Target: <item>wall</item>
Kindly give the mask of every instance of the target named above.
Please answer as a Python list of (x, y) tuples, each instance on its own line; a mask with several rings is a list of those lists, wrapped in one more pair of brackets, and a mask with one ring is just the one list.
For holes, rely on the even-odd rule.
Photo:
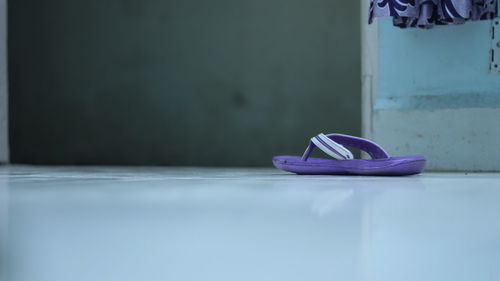
[(6, 0), (0, 0), (0, 163), (4, 163), (8, 161), (9, 157), (8, 142), (8, 107), (7, 84), (7, 57), (6, 53), (7, 43), (6, 44), (7, 35)]
[(389, 18), (379, 20), (378, 31), (378, 52), (377, 85), (373, 108), (373, 122), (372, 135), (375, 140), (385, 145), (393, 155), (422, 154), (427, 156), (429, 170), (483, 171), (500, 170), (500, 164), (494, 156), (500, 147), (500, 128), (498, 124), (500, 117), (500, 74), (489, 73), (491, 38), (490, 31), (492, 21), (471, 22), (461, 26), (438, 26), (429, 30), (409, 29), (405, 30), (393, 27)]
[(240, 0), (171, 0), (49, 1), (17, 0), (9, 4), (9, 28), (12, 162), (17, 163), (82, 164), (239, 165), (270, 165), (271, 156), (278, 154), (301, 154), (311, 136), (321, 132), (340, 132), (360, 135), (360, 62), (359, 5), (358, 1)]

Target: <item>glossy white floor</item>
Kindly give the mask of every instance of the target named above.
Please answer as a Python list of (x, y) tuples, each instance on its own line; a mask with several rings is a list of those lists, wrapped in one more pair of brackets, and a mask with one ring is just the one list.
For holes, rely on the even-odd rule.
[(11, 281), (150, 280), (343, 280), (417, 281), (446, 280), (500, 280), (500, 174), (428, 174), (410, 177), (371, 177), (295, 176), (272, 169), (149, 168), (69, 167), (42, 167), (0, 166), (0, 212), (1, 280)]

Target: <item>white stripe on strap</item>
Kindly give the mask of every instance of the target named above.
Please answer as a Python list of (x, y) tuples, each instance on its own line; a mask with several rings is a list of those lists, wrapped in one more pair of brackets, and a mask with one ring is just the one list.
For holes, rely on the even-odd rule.
[(317, 147), (330, 156), (338, 160), (350, 160), (355, 159), (353, 155), (350, 151), (340, 144), (332, 140), (322, 133), (310, 139)]

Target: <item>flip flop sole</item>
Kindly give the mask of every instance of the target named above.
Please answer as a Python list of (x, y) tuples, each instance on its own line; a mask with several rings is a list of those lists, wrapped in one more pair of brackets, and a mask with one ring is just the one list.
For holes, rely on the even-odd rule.
[(334, 160), (319, 158), (310, 158), (305, 162), (298, 156), (277, 156), (273, 158), (273, 163), (276, 168), (302, 175), (363, 175), (393, 176), (414, 175), (422, 172), (425, 168), (426, 160), (424, 156), (417, 155), (411, 156), (393, 157), (381, 159), (374, 159), (370, 160), (364, 159), (342, 160)]

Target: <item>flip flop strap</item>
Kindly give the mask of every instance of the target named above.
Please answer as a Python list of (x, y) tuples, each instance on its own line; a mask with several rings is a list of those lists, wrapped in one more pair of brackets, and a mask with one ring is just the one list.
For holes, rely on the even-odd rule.
[(327, 154), (338, 160), (352, 160), (353, 156), (351, 152), (344, 147), (343, 145), (357, 148), (369, 154), (372, 159), (376, 159), (389, 158), (389, 156), (385, 150), (377, 144), (369, 140), (352, 136), (340, 134), (327, 134), (329, 135), (320, 134), (312, 138), (307, 148), (302, 157), (302, 161), (306, 161), (309, 157), (313, 149), (317, 147)]

